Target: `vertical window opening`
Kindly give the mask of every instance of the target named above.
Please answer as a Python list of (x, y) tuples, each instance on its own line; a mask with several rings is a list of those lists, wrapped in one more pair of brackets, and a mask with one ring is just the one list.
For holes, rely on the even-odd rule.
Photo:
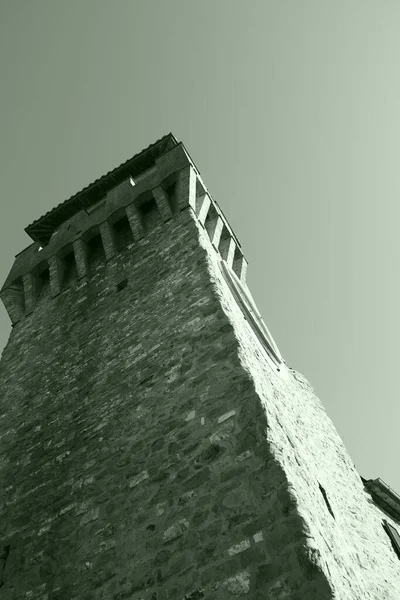
[(333, 518), (335, 518), (334, 514), (331, 507), (329, 500), (328, 500), (326, 492), (324, 488), (319, 484), (319, 488), (321, 492), (326, 504), (329, 511)]
[(239, 278), (240, 279), (241, 274), (241, 270), (243, 255), (241, 251), (238, 246), (235, 246), (234, 259), (233, 257), (232, 269)]
[(148, 231), (154, 228), (158, 225), (162, 223), (161, 215), (160, 214), (156, 202), (154, 198), (150, 198), (139, 206), (139, 210), (145, 231)]
[(204, 194), (200, 196), (198, 194), (196, 197), (196, 215), (199, 216), (201, 208), (206, 197), (206, 194)]
[(179, 203), (178, 198), (176, 192), (176, 185), (174, 182), (174, 184), (165, 189), (165, 191), (167, 196), (167, 200), (169, 203), (171, 210), (172, 214), (175, 215), (179, 213)]
[(116, 247), (118, 252), (122, 251), (127, 245), (133, 242), (133, 235), (130, 227), (128, 218), (125, 216), (123, 216), (113, 224), (113, 228), (115, 233), (115, 239)]
[(217, 223), (218, 218), (218, 214), (213, 204), (211, 203), (209, 207), (207, 215), (204, 224), (204, 226), (209, 236), (210, 240), (212, 240), (215, 230)]
[(228, 257), (228, 255), (230, 244), (231, 236), (227, 228), (224, 223), (221, 235), (219, 244), (218, 249), (222, 258), (226, 261)]
[(100, 234), (97, 234), (89, 240), (87, 244), (88, 250), (88, 258), (90, 266), (90, 270), (92, 271), (100, 264), (105, 262), (106, 258), (101, 236)]
[(70, 285), (73, 280), (77, 279), (77, 271), (74, 252), (72, 250), (65, 255), (63, 259), (63, 265), (64, 269), (63, 278), (63, 286), (64, 288)]
[(50, 285), (50, 277), (49, 266), (43, 270), (37, 275), (37, 297), (38, 299), (43, 297), (49, 293)]
[(196, 199), (197, 199), (207, 193), (207, 192), (204, 186), (198, 177), (196, 177)]

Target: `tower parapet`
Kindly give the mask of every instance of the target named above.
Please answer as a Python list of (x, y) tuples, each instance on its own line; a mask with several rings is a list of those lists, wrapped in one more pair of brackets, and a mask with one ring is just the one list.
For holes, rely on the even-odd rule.
[(242, 252), (240, 243), (232, 231), (221, 210), (206, 188), (197, 169), (183, 145), (170, 134), (93, 183), (28, 226), (26, 230), (34, 242), (17, 255), (13, 266), (0, 292), (0, 296), (9, 315), (13, 325), (34, 311), (35, 306), (44, 293), (56, 298), (74, 281), (70, 276), (72, 271), (78, 280), (90, 277), (97, 264), (94, 255), (102, 256), (104, 262), (108, 261), (129, 244), (135, 244), (156, 227), (178, 217), (183, 210), (190, 209), (207, 232), (214, 247), (244, 283), (246, 275), (247, 262)]

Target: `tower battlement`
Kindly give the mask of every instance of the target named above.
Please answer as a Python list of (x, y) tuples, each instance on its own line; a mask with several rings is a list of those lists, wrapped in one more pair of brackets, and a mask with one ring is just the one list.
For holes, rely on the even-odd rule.
[(99, 265), (112, 259), (129, 244), (138, 242), (156, 227), (178, 217), (182, 210), (191, 209), (221, 256), (244, 283), (247, 265), (238, 241), (217, 203), (213, 200), (182, 143), (169, 134), (151, 146), (44, 215), (25, 229), (35, 242), (18, 254), (9, 274), (0, 292), (0, 296), (10, 317), (13, 325), (32, 312), (40, 299), (48, 294), (54, 298), (67, 289), (75, 281), (89, 278)]

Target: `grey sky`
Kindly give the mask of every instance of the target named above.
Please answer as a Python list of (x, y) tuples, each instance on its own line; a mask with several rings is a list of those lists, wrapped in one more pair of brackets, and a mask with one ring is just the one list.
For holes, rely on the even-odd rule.
[[(399, 231), (400, 213), (400, 47), (398, 41), (400, 5), (397, 1), (221, 0), (109, 0), (0, 0), (0, 180), (1, 184), (0, 279), (3, 283), (16, 254), (31, 242), (22, 229), (33, 220), (169, 131), (184, 143), (241, 242), (249, 264), (248, 284), (261, 312), (287, 362), (310, 379), (344, 441), (359, 472), (366, 478), (381, 477), (400, 494), (399, 450), (398, 345), (400, 334)], [(5, 345), (10, 329), (8, 315), (0, 305), (0, 349)]]

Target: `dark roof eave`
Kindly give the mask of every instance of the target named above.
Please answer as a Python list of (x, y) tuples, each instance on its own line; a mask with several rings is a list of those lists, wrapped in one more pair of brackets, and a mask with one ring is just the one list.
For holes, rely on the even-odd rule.
[(78, 211), (88, 207), (106, 195), (108, 191), (120, 183), (130, 175), (134, 176), (152, 165), (157, 158), (179, 143), (173, 134), (169, 133), (120, 165), (96, 180), (66, 200), (26, 227), (25, 232), (36, 242), (47, 245), (53, 231), (63, 222)]

